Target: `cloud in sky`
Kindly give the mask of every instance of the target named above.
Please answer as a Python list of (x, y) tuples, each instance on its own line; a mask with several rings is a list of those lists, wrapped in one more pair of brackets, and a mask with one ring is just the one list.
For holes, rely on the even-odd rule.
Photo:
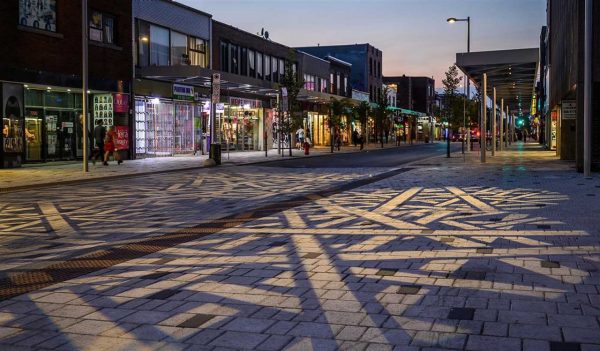
[(383, 75), (398, 75), (433, 76), (439, 88), (446, 69), (455, 62), (455, 53), (466, 51), (467, 25), (462, 22), (450, 25), (445, 21), (449, 17), (461, 17), (471, 16), (471, 51), (478, 51), (538, 47), (541, 28), (546, 22), (546, 0), (177, 0), (182, 3), (212, 14), (215, 19), (253, 33), (260, 32), (262, 27), (269, 31), (272, 40), (290, 46), (298, 46), (358, 43), (369, 42), (383, 51)]

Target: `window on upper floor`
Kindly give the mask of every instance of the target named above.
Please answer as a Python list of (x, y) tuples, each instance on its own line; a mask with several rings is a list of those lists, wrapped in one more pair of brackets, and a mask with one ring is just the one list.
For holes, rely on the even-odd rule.
[(35, 1), (27, 0), (21, 0), (19, 3), (19, 24), (23, 26), (30, 27), (37, 29), (53, 32), (57, 32), (57, 15), (56, 0), (39, 0)]
[(189, 65), (189, 59), (187, 47), (188, 41), (187, 35), (172, 31), (170, 36), (171, 46), (171, 65), (175, 66), (182, 65)]
[(229, 72), (229, 50), (228, 43), (224, 42), (220, 42), (220, 67), (221, 71), (225, 72)]
[(207, 44), (205, 40), (199, 38), (193, 37), (189, 37), (189, 59), (190, 65), (199, 66), (205, 68), (208, 66)]
[(372, 77), (373, 75), (373, 62), (372, 58), (369, 58), (369, 73)]
[(330, 90), (330, 94), (334, 94), (335, 92), (335, 75), (334, 73), (330, 73), (330, 78), (329, 82)]
[(264, 75), (263, 74), (264, 70), (263, 69), (263, 54), (258, 52), (256, 54), (256, 78), (259, 79), (263, 79)]
[(256, 75), (256, 71), (255, 52), (252, 50), (248, 50), (248, 73), (250, 77), (254, 78)]
[(149, 53), (151, 66), (167, 66), (171, 63), (169, 62), (170, 56), (170, 34), (168, 29), (154, 25), (150, 25), (150, 48)]
[(237, 45), (229, 44), (230, 62), (230, 72), (234, 74), (239, 74), (239, 48)]
[(342, 90), (341, 83), (341, 76), (338, 72), (338, 74), (336, 74), (336, 94), (339, 96)]
[(265, 79), (270, 81), (271, 79), (271, 57), (268, 55), (264, 55), (264, 75)]
[(248, 49), (243, 47), (241, 48), (240, 49), (240, 75), (245, 76), (249, 75), (248, 74)]
[(285, 63), (284, 59), (279, 59), (279, 68), (280, 82), (283, 82), (285, 78)]
[(273, 80), (274, 82), (278, 82), (280, 81), (279, 79), (278, 62), (279, 62), (278, 58), (274, 57), (272, 57), (272, 61), (271, 65), (272, 69), (272, 74)]
[(349, 90), (348, 83), (348, 78), (345, 74), (344, 78), (343, 89), (343, 95), (347, 95)]
[(317, 89), (316, 84), (317, 80), (316, 76), (307, 74), (304, 74), (304, 89), (308, 90), (309, 91), (316, 91)]
[(320, 92), (326, 93), (328, 92), (327, 79), (320, 78)]
[(89, 19), (89, 40), (109, 44), (115, 44), (115, 17), (111, 15), (102, 12), (96, 11), (91, 11)]

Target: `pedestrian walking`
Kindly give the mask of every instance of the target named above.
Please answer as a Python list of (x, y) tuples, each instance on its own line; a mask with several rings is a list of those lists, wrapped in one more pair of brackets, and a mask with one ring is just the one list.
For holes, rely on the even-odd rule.
[(295, 134), (296, 134), (296, 141), (297, 139), (296, 147), (299, 149), (301, 149), (304, 142), (304, 136), (305, 132), (301, 125), (297, 130)]
[(104, 166), (108, 166), (108, 161), (111, 151), (113, 154), (113, 158), (119, 165), (123, 162), (120, 157), (120, 156), (116, 147), (117, 134), (114, 126), (111, 126), (108, 131), (104, 140), (104, 163), (103, 161)]
[(95, 166), (95, 164), (97, 159), (102, 157), (104, 150), (104, 141), (106, 137), (106, 129), (103, 125), (102, 119), (98, 119), (95, 127), (93, 133), (94, 140), (95, 144), (92, 153), (92, 161)]
[(357, 130), (355, 128), (354, 131), (352, 133), (352, 142), (355, 147), (357, 146), (359, 135)]
[(340, 131), (336, 131), (334, 141), (335, 139), (335, 144), (337, 148), (338, 151), (340, 151), (342, 142), (340, 133), (338, 132)]

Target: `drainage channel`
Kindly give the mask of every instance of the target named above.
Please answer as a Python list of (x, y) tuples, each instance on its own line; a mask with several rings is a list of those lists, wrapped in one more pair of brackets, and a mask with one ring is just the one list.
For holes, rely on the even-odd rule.
[(207, 223), (142, 240), (116, 247), (97, 251), (93, 253), (52, 264), (46, 267), (24, 272), (10, 272), (7, 277), (0, 279), (0, 301), (44, 288), (51, 285), (69, 280), (123, 263), (130, 260), (138, 258), (216, 233), (228, 228), (236, 227), (261, 218), (267, 217), (280, 212), (312, 202), (315, 196), (326, 198), (347, 191), (383, 180), (412, 170), (412, 168), (399, 168), (343, 184), (327, 189), (301, 195), (285, 200), (221, 218)]

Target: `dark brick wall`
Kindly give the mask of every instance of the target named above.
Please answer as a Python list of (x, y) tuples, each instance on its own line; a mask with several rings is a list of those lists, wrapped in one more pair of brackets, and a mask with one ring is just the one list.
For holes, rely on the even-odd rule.
[[(69, 0), (57, 0), (57, 32), (47, 34), (33, 30), (19, 29), (18, 23), (19, 13), (19, 0), (2, 0), (0, 4), (0, 31), (2, 38), (3, 53), (0, 57), (0, 64), (2, 75), (6, 72), (17, 75), (21, 72), (37, 72), (41, 77), (48, 74), (39, 74), (43, 72), (75, 78), (73, 81), (79, 81), (81, 72), (81, 1)], [(90, 80), (119, 80), (128, 81), (132, 78), (131, 11), (131, 0), (88, 0), (88, 8), (116, 16), (116, 47), (103, 47), (93, 44), (89, 44), (89, 64)], [(0, 76), (1, 80), (9, 77)], [(27, 77), (32, 75), (23, 74)]]
[[(434, 93), (435, 82), (433, 79), (426, 77), (413, 77), (401, 76), (399, 77), (384, 77), (383, 82), (387, 84), (397, 84), (398, 88), (397, 95), (397, 106), (402, 108), (409, 109), (420, 112), (430, 114), (432, 113), (431, 109), (435, 101), (435, 91)], [(412, 98), (412, 109), (409, 99)], [(431, 91), (428, 91), (428, 86), (432, 87)], [(412, 93), (409, 92), (412, 88)]]

